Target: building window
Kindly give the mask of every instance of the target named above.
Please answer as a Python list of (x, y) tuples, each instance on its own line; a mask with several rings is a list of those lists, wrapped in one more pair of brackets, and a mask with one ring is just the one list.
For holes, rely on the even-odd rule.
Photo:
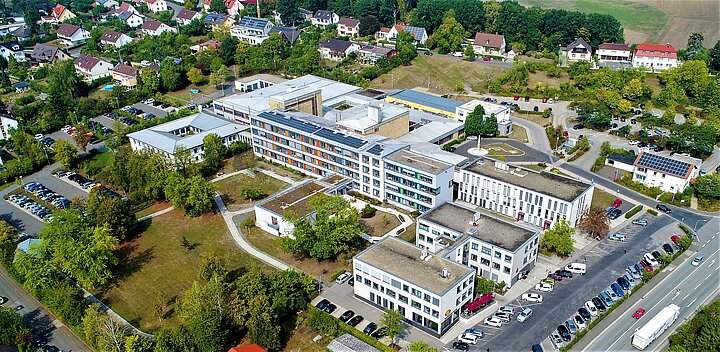
[(502, 254), (501, 253), (496, 251), (494, 254), (494, 257), (498, 259), (502, 258)]
[(411, 293), (414, 297), (415, 296), (419, 298), (422, 298), (422, 293), (418, 290), (417, 290), (414, 288), (411, 289)]
[(421, 305), (417, 302), (413, 300), (412, 302), (411, 300), (411, 307), (418, 309), (421, 309)]
[(489, 260), (484, 258), (480, 258), (480, 263), (485, 266), (489, 266), (490, 265), (490, 261)]
[(403, 291), (408, 292), (409, 292), (409, 286), (404, 284), (402, 286)]
[(485, 247), (483, 246), (481, 250), (482, 253), (485, 254), (490, 255), (491, 253), (491, 252), (490, 248)]
[(506, 267), (503, 267), (503, 272), (506, 274), (510, 274), (510, 268)]
[(504, 258), (505, 262), (506, 262), (510, 263), (512, 260), (512, 256), (508, 255), (505, 255)]
[(500, 269), (500, 265), (498, 263), (494, 263), (493, 261), (492, 265), (493, 269), (499, 270)]
[(439, 299), (435, 298), (432, 298), (432, 304), (436, 306), (439, 306)]
[(394, 299), (396, 295), (394, 291), (390, 289), (386, 289), (386, 291), (387, 295), (393, 297)]
[(432, 310), (432, 316), (436, 318), (440, 317), (439, 316), (439, 312), (435, 310)]
[(407, 297), (402, 295), (398, 295), (398, 299), (402, 302), (407, 304), (408, 303), (408, 299)]
[(421, 224), (423, 223), (419, 224), (419, 229), (424, 231), (428, 231), (429, 230), (429, 226), (425, 224)]
[(428, 294), (424, 294), (423, 297), (426, 302), (431, 302), (431, 298)]
[(477, 261), (477, 255), (473, 254), (472, 253), (470, 257), (472, 261)]
[(477, 243), (473, 243), (472, 242), (471, 247), (474, 250), (478, 250), (478, 246), (479, 247)]

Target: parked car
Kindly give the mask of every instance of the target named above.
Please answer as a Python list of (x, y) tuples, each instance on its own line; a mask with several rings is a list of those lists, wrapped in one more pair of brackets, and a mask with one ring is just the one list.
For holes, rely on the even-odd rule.
[(611, 205), (611, 207), (615, 208), (619, 208), (622, 204), (622, 200), (620, 199), (616, 199)]
[(515, 311), (513, 307), (507, 306), (501, 306), (498, 310), (499, 313), (505, 313), (511, 315), (511, 316), (514, 315)]
[(428, 51), (424, 51), (424, 55), (428, 56), (432, 56), (433, 54), (432, 52)]
[(468, 344), (476, 345), (478, 341), (478, 340), (477, 336), (473, 335), (466, 334), (462, 334), (458, 336), (458, 341)]
[(599, 297), (593, 297), (591, 300), (591, 301), (595, 307), (596, 307), (599, 312), (603, 312), (607, 310), (607, 305), (605, 304), (603, 299)]
[(652, 267), (656, 267), (659, 266), (659, 263), (655, 257), (650, 253), (645, 253), (644, 257), (643, 255), (644, 260), (648, 262)]
[(671, 235), (671, 240), (675, 245), (679, 246), (679, 242), (680, 238), (678, 235), (673, 235), (672, 237)]
[(372, 338), (379, 339), (386, 336), (387, 331), (387, 327), (384, 326), (376, 330), (371, 334), (370, 335)]
[(553, 286), (549, 284), (545, 283), (540, 283), (535, 285), (535, 290), (543, 292), (552, 292), (553, 290)]
[(664, 243), (662, 247), (665, 252), (669, 255), (673, 255), (674, 253), (674, 251), (671, 245), (667, 243)]
[(555, 271), (555, 274), (557, 274), (565, 278), (571, 278), (573, 277), (573, 273), (568, 270), (560, 269), (562, 270), (559, 270)]
[[(582, 307), (578, 309), (578, 314), (586, 321), (590, 321), (593, 315), (590, 312), (586, 307)], [(597, 310), (596, 312), (595, 310), (596, 313), (595, 317), (597, 314)]]
[(348, 280), (351, 276), (351, 274), (344, 272), (337, 277), (335, 281), (336, 283), (341, 284)]
[[(453, 349), (463, 351), (468, 351), (469, 349), (470, 348), (468, 343), (460, 341), (456, 341), (452, 343)], [(426, 52), (426, 56), (427, 54), (429, 52)]]
[(554, 274), (549, 274), (547, 277), (552, 279), (556, 281), (562, 281), (563, 277), (560, 275), (556, 274), (552, 273)]
[(555, 285), (556, 282), (555, 281), (553, 278), (549, 278), (549, 277), (541, 280), (540, 283), (543, 283), (551, 285)]
[(463, 57), (463, 53), (461, 52), (453, 52), (452, 55), (454, 57)]
[(570, 332), (568, 328), (564, 325), (559, 325), (557, 328), (557, 330), (563, 341), (568, 342), (570, 342), (571, 338)]
[(373, 333), (377, 328), (377, 324), (373, 322), (371, 322), (363, 329), (363, 333), (367, 335), (369, 335)]
[(324, 311), (329, 314), (330, 314), (336, 310), (337, 306), (331, 303), (327, 305), (323, 310)]
[(574, 319), (568, 319), (565, 323), (565, 325), (568, 329), (570, 333), (575, 334), (577, 333), (577, 327), (573, 320)]
[(634, 219), (632, 222), (633, 225), (646, 226), (647, 226), (648, 222), (647, 219), (643, 218), (637, 218), (639, 219)]
[(628, 280), (621, 276), (616, 279), (617, 284), (619, 284), (623, 290), (629, 290), (630, 288), (630, 284)]
[(364, 320), (364, 318), (360, 315), (355, 315), (354, 317), (350, 319), (347, 323), (348, 325), (354, 327)]
[(339, 320), (343, 322), (347, 322), (350, 319), (355, 315), (353, 311), (351, 310), (347, 310), (346, 312), (342, 314), (339, 318)]
[(501, 327), (502, 325), (502, 321), (498, 319), (493, 316), (489, 316), (484, 320), (484, 324), (494, 327)]
[(623, 234), (617, 233), (613, 233), (608, 235), (608, 239), (611, 240), (615, 241), (624, 242), (626, 241), (626, 236)]
[(532, 316), (532, 309), (530, 308), (524, 308), (523, 311), (519, 313), (516, 319), (517, 319), (517, 321), (521, 323), (525, 321)]
[(557, 331), (554, 331), (549, 337), (550, 339), (553, 343), (558, 348), (564, 347), (564, 341), (560, 335)]
[(521, 296), (521, 299), (531, 302), (538, 302), (538, 303), (543, 301), (543, 296), (539, 294), (535, 293), (526, 293)]
[(668, 214), (672, 212), (672, 210), (670, 208), (663, 204), (657, 204), (656, 207), (657, 210), (663, 211), (663, 212)]
[(479, 328), (469, 328), (465, 330), (465, 334), (470, 334), (475, 335), (479, 338), (484, 338), (485, 334), (483, 330)]
[(587, 325), (584, 318), (579, 315), (575, 315), (575, 316), (573, 319), (579, 331), (580, 330), (584, 330), (587, 326)]
[(330, 304), (330, 300), (329, 302), (327, 299), (323, 299), (314, 306), (317, 308), (323, 310), (326, 306)]
[(614, 220), (618, 218), (622, 213), (623, 212), (619, 209), (613, 209), (608, 215), (611, 220)]

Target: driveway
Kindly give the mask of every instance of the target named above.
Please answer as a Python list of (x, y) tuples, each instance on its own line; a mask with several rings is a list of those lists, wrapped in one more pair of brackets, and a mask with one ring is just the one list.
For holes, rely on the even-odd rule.
[[(523, 151), (525, 155), (515, 156), (504, 156), (508, 162), (526, 162), (524, 163), (533, 162), (537, 163), (540, 162), (553, 162), (548, 155), (535, 149), (531, 148), (525, 144), (515, 140), (504, 138), (483, 138), (481, 141), (481, 146), (493, 143), (501, 143), (509, 145)], [(474, 148), (478, 145), (476, 140), (469, 140), (456, 146), (456, 149), (453, 153), (473, 159), (478, 157), (467, 152), (472, 148)]]
[(56, 347), (64, 351), (89, 351), (93, 350), (71, 332), (69, 328), (51, 314), (28, 292), (20, 285), (11, 278), (4, 267), (0, 266), (0, 296), (6, 296), (10, 300), (4, 305), (13, 308), (24, 307), (16, 311), (23, 316), (23, 320), (37, 332), (47, 332), (45, 336), (48, 341), (48, 344)]
[[(541, 304), (530, 304), (516, 299), (512, 305), (518, 307), (530, 306), (533, 310), (533, 315), (526, 323), (519, 323), (515, 319), (499, 328), (492, 328), (485, 325), (479, 325), (484, 330), (492, 332), (470, 350), (477, 351), (484, 351), (488, 348), (492, 351), (516, 351), (529, 350), (533, 344), (544, 342), (543, 346), (546, 351), (555, 351), (546, 339), (558, 325), (577, 313), (577, 309), (612, 283), (616, 278), (624, 273), (626, 267), (639, 261), (643, 254), (656, 249), (662, 244), (668, 242), (674, 228), (673, 219), (663, 215), (648, 218), (648, 227), (632, 226), (629, 221), (624, 226), (611, 230), (627, 234), (627, 242), (621, 243), (605, 239), (584, 255), (574, 260), (586, 263), (588, 267), (587, 275), (576, 275), (572, 278), (557, 283), (553, 292), (543, 293), (544, 299)], [(530, 276), (525, 281), (536, 283), (540, 278)]]

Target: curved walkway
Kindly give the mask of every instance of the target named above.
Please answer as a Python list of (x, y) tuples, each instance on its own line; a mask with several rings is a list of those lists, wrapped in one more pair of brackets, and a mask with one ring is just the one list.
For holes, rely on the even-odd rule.
[[(367, 236), (367, 237), (371, 243), (374, 243), (382, 240), (389, 236), (397, 236), (399, 235), (398, 231), (403, 230), (413, 224), (410, 216), (406, 214), (403, 214), (396, 210), (395, 209), (372, 205), (370, 205), (378, 210), (395, 216), (401, 223), (401, 224), (389, 231), (385, 234), (379, 237), (373, 236)], [(348, 195), (343, 195), (346, 199), (350, 200), (352, 206), (362, 213), (362, 210), (368, 203), (362, 200), (352, 197)]]

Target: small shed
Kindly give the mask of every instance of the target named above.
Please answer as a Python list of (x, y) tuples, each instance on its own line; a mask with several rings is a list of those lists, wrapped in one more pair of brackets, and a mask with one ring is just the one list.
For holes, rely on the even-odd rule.
[(12, 84), (12, 87), (15, 88), (15, 89), (17, 93), (21, 93), (27, 91), (30, 87), (29, 83), (22, 81), (20, 82), (19, 82)]
[(327, 347), (328, 350), (334, 352), (381, 352), (377, 349), (348, 333), (346, 333), (334, 339)]

